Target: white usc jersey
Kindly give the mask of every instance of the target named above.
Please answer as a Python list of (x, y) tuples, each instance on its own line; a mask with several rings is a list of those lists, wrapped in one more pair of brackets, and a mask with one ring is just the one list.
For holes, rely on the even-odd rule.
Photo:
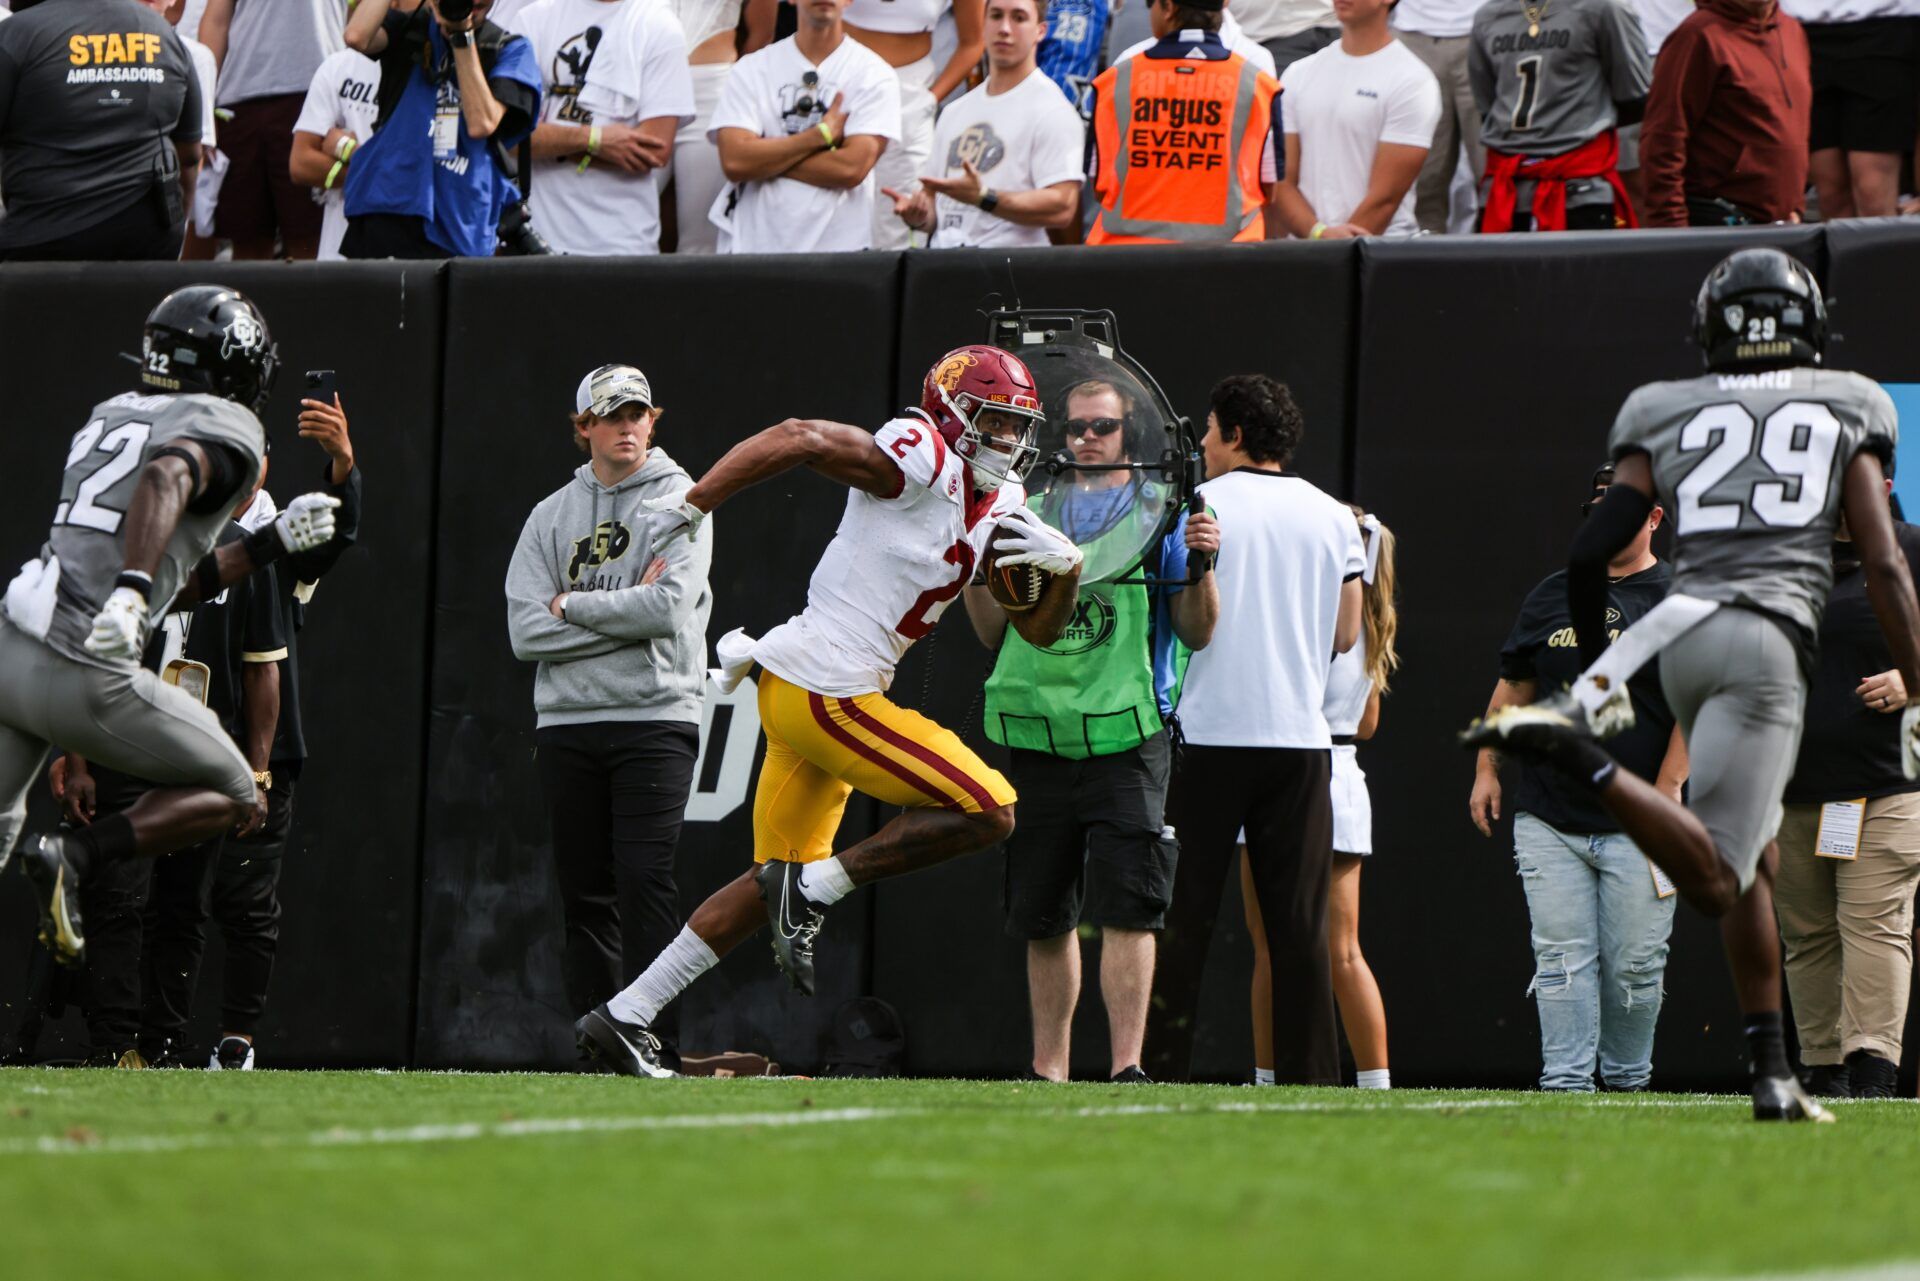
[(970, 581), (990, 535), (1001, 518), (1025, 502), (1025, 488), (1012, 480), (975, 505), (962, 459), (948, 448), (938, 432), (923, 420), (899, 417), (876, 433), (876, 441), (899, 466), (904, 480), (899, 494), (886, 498), (851, 490), (843, 519), (812, 576), (805, 611), (757, 641), (752, 657), (769, 671), (798, 686), (822, 695), (849, 697), (888, 689), (898, 662), (914, 641), (927, 634)]

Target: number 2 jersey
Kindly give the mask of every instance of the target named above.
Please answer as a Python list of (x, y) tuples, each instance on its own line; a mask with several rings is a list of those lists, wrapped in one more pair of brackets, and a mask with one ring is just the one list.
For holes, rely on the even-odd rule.
[(1891, 459), (1897, 440), (1897, 417), (1890, 396), (1875, 382), (1855, 373), (1803, 367), (1756, 373), (1722, 373), (1640, 387), (1624, 403), (1610, 437), (1610, 454), (1615, 460), (1637, 450), (1649, 455), (1658, 498), (1675, 528), (1673, 592), (1760, 610), (1787, 624), (1805, 656), (1811, 654), (1832, 583), (1831, 548), (1842, 511), (1843, 475), (1857, 452), (1870, 448)]
[(915, 418), (892, 419), (874, 438), (903, 473), (900, 491), (887, 498), (851, 489), (842, 521), (810, 580), (806, 610), (758, 640), (752, 658), (783, 679), (819, 694), (844, 698), (887, 690), (898, 663), (913, 642), (928, 633), (969, 582), (993, 529), (1004, 516), (1025, 503), (1024, 486), (1009, 480), (992, 494), (975, 497), (968, 482), (966, 465), (932, 426)]
[(59, 569), (52, 618), (45, 640), (54, 650), (84, 663), (102, 663), (82, 647), (125, 564), (125, 518), (144, 467), (166, 445), (185, 440), (232, 450), (242, 462), (240, 491), (223, 495), (207, 495), (185, 508), (155, 570), (149, 595), (150, 621), (158, 620), (200, 560), (212, 551), (241, 493), (250, 492), (264, 453), (266, 437), (257, 418), (244, 407), (214, 396), (198, 394), (146, 395), (127, 393), (98, 404), (69, 447), (58, 506), (42, 559), (57, 557)]

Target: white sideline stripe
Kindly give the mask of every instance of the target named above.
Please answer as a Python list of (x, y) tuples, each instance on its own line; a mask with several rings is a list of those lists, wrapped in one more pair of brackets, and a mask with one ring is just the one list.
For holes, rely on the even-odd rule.
[[(322, 1148), (417, 1144), (575, 1134), (598, 1134), (640, 1131), (798, 1126), (890, 1120), (928, 1115), (930, 1108), (847, 1108), (769, 1112), (539, 1118), (493, 1122), (468, 1122), (367, 1129), (336, 1128), (291, 1135), (209, 1131), (190, 1134), (140, 1135), (83, 1139), (54, 1136), (0, 1141), (0, 1155), (164, 1154), (196, 1150), (251, 1148)], [(1147, 1104), (1085, 1107), (1068, 1111), (1016, 1111), (976, 1113), (989, 1118), (1031, 1116), (1089, 1118), (1266, 1113), (1373, 1113), (1432, 1112), (1523, 1107), (1526, 1101), (1514, 1099), (1419, 1100), (1350, 1102), (1329, 1100), (1228, 1101), (1212, 1104)], [(1667, 1101), (1601, 1097), (1589, 1101), (1595, 1107), (1728, 1106), (1746, 1101), (1740, 1095)]]
[(1799, 1272), (1775, 1272), (1714, 1277), (1699, 1276), (1679, 1279), (1679, 1281), (1920, 1281), (1920, 1260), (1907, 1260), (1855, 1267), (1826, 1268)]

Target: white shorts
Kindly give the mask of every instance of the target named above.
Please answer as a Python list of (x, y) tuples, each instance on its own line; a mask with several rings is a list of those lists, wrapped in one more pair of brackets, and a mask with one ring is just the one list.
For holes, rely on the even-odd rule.
[(1371, 806), (1365, 775), (1357, 763), (1356, 747), (1350, 744), (1332, 746), (1331, 779), (1331, 797), (1333, 813), (1333, 850), (1338, 853), (1371, 855)]

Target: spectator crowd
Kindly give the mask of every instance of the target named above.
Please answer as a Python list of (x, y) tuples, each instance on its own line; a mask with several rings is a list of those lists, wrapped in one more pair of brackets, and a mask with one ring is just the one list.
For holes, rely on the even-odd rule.
[(605, 254), (794, 252), (1062, 243), (1200, 243), (1460, 232), (1763, 224), (1920, 210), (1913, 178), (1920, 97), (1920, 10), (1909, 0), (1300, 0), (1150, 0), (1138, 43), (1139, 11), (1099, 0), (364, 0), (12, 0), (0, 13), (0, 256), (23, 259), (439, 257), (529, 253)]

